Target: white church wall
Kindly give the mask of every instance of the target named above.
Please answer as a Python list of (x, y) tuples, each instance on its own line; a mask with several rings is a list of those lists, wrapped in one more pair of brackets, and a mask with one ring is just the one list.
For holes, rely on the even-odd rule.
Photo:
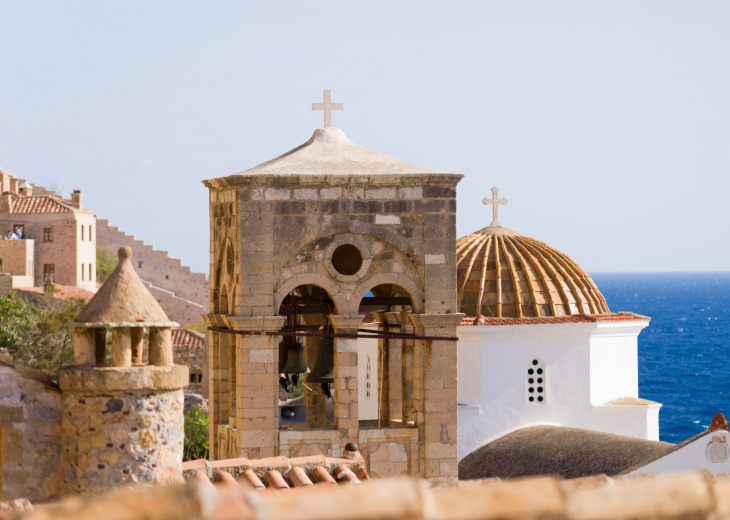
[(459, 341), (457, 345), (457, 367), (458, 381), (457, 390), (458, 402), (463, 405), (467, 404), (478, 405), (482, 400), (482, 359), (481, 336), (478, 334), (466, 334), (461, 332), (463, 327), (459, 329)]
[(661, 473), (667, 474), (703, 470), (713, 473), (724, 473), (730, 471), (730, 449), (728, 445), (730, 434), (724, 430), (705, 433), (661, 458), (631, 472), (632, 475), (640, 474)]
[[(459, 406), (459, 459), (478, 447), (515, 429), (534, 424), (583, 424), (590, 413), (589, 354), (588, 344), (591, 331), (583, 324), (540, 325), (466, 326), (459, 328), (458, 355), (474, 359), (478, 357), (470, 349), (481, 349), (481, 372), (477, 375), (473, 367), (459, 375), (460, 396), (473, 396), (477, 387), (482, 387), (477, 403), (479, 412)], [(543, 387), (544, 402), (529, 402), (528, 370), (532, 367), (532, 360), (544, 361)], [(471, 381), (472, 376), (478, 378), (480, 382)], [(536, 377), (533, 388), (537, 389)]]
[(653, 440), (659, 440), (659, 429), (658, 416), (661, 404), (640, 399), (629, 399), (637, 404), (622, 404), (602, 406), (593, 406), (589, 428), (595, 430), (644, 439)]
[[(358, 414), (359, 420), (378, 420), (378, 378), (377, 374), (378, 354), (378, 338), (360, 338), (357, 340), (358, 348)], [(377, 329), (377, 326), (373, 326), (369, 324), (364, 324), (360, 328), (372, 328)]]
[[(658, 438), (658, 404), (636, 399), (628, 405), (592, 406), (594, 394), (606, 399), (599, 404), (620, 397), (637, 398), (638, 378), (636, 354), (636, 336), (644, 325), (616, 326), (612, 323), (562, 323), (459, 327), (458, 355), (459, 359), (459, 460), (482, 445), (517, 429), (538, 424), (548, 424), (590, 429), (642, 438)], [(544, 365), (542, 394), (529, 393), (530, 386), (537, 391), (537, 379), (530, 385), (528, 369)], [(543, 395), (543, 402), (529, 402), (530, 395)], [(616, 389), (610, 387), (611, 378), (617, 381)], [(592, 384), (593, 376), (600, 379)], [(616, 352), (616, 360), (610, 355)]]
[(593, 405), (602, 405), (620, 397), (638, 397), (638, 333), (647, 326), (649, 322), (641, 321), (635, 322), (599, 323), (597, 329), (593, 332), (590, 343), (590, 375), (591, 387), (590, 400)]

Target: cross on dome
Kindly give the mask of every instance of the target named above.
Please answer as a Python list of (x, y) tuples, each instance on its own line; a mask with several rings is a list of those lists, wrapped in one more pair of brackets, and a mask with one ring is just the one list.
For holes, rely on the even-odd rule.
[(484, 198), (482, 202), (485, 205), (493, 205), (493, 220), (490, 226), (493, 227), (500, 227), (501, 225), (498, 221), (498, 204), (506, 205), (509, 201), (505, 198), (498, 198), (498, 193), (499, 189), (496, 187), (491, 187), (492, 194), (492, 198)]
[(333, 110), (343, 110), (344, 108), (343, 103), (331, 103), (331, 90), (324, 90), (324, 103), (312, 103), (312, 110), (324, 110), (324, 128), (332, 127), (331, 112)]

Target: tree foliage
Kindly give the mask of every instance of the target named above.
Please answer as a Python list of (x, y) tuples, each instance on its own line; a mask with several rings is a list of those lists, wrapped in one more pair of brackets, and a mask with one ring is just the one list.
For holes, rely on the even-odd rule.
[(45, 294), (29, 296), (19, 296), (11, 292), (8, 296), (0, 299), (0, 348), (11, 355), (18, 364), (38, 369), (48, 373), (55, 381), (57, 368), (73, 363), (73, 330), (65, 326), (66, 322), (73, 321), (85, 304), (84, 300), (71, 298), (67, 300), (55, 299), (52, 294)]
[(104, 282), (114, 269), (117, 263), (112, 255), (104, 248), (96, 247), (96, 262), (97, 282), (100, 284)]
[(184, 423), (184, 448), (183, 459), (184, 461), (200, 459), (202, 458), (207, 459), (208, 457), (209, 440), (208, 436), (209, 428), (209, 419), (207, 414), (197, 405), (193, 405), (185, 416)]

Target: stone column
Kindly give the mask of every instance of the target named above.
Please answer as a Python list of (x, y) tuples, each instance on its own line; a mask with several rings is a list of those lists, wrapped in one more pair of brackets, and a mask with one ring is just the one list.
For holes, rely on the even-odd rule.
[[(340, 433), (340, 445), (344, 446), (349, 442), (359, 443), (358, 389), (358, 363), (357, 338), (336, 338), (334, 357), (334, 376), (335, 383), (334, 404), (335, 427)], [(328, 315), (335, 333), (342, 334), (357, 334), (357, 330), (363, 319), (364, 315)]]
[[(112, 329), (112, 365), (118, 367), (130, 367), (132, 363), (132, 350), (130, 329), (126, 327), (116, 327)], [(150, 353), (152, 350), (152, 338), (150, 338)]]
[(174, 365), (163, 367), (140, 366), (134, 367), (64, 367), (58, 370), (59, 385), (62, 392), (61, 449), (62, 456), (61, 483), (61, 494), (97, 493), (122, 485), (130, 485), (136, 482), (163, 484), (182, 482), (182, 463), (184, 434), (183, 389), (188, 383), (188, 367)]
[[(417, 390), (420, 394), (419, 398), (414, 399), (414, 408), (418, 418), (421, 477), (458, 477), (457, 450), (457, 425), (458, 421), (457, 402), (457, 342), (442, 340), (417, 340), (415, 356), (417, 364), (422, 371), (414, 377), (414, 383), (419, 380), (423, 382), (423, 387)], [(456, 337), (457, 328), (464, 314), (412, 314), (411, 319), (419, 336)]]
[[(228, 402), (230, 395), (228, 383), (228, 357), (229, 353), (228, 342), (229, 334), (221, 332), (210, 331), (209, 336), (208, 352), (209, 394), (209, 460), (225, 459), (226, 455), (221, 455), (218, 444), (221, 424), (228, 424), (228, 415), (230, 410)], [(203, 317), (208, 327), (227, 328), (228, 326), (225, 316), (217, 314), (205, 314)]]
[(149, 333), (149, 365), (166, 366), (173, 364), (173, 359), (171, 333), (171, 328), (150, 328)]
[(96, 351), (95, 334), (94, 329), (84, 328), (74, 328), (74, 364), (78, 366), (94, 366), (96, 359)]
[[(237, 457), (244, 456), (250, 459), (278, 456), (279, 435), (278, 408), (278, 351), (279, 337), (274, 335), (236, 335), (236, 366), (237, 375), (236, 402)], [(227, 322), (230, 329), (242, 331), (268, 332), (280, 330), (286, 320), (285, 316), (227, 316)]]

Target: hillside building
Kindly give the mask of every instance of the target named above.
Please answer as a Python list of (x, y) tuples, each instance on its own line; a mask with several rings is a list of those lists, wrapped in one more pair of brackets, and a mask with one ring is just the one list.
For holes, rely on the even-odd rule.
[(82, 206), (82, 193), (75, 189), (70, 200), (66, 200), (42, 190), (38, 194), (30, 183), (15, 178), (0, 170), (0, 234), (4, 238), (9, 231), (23, 236), (21, 240), (0, 240), (0, 293), (6, 293), (14, 288), (40, 286), (49, 281), (65, 286), (75, 287), (96, 292), (96, 216)]

